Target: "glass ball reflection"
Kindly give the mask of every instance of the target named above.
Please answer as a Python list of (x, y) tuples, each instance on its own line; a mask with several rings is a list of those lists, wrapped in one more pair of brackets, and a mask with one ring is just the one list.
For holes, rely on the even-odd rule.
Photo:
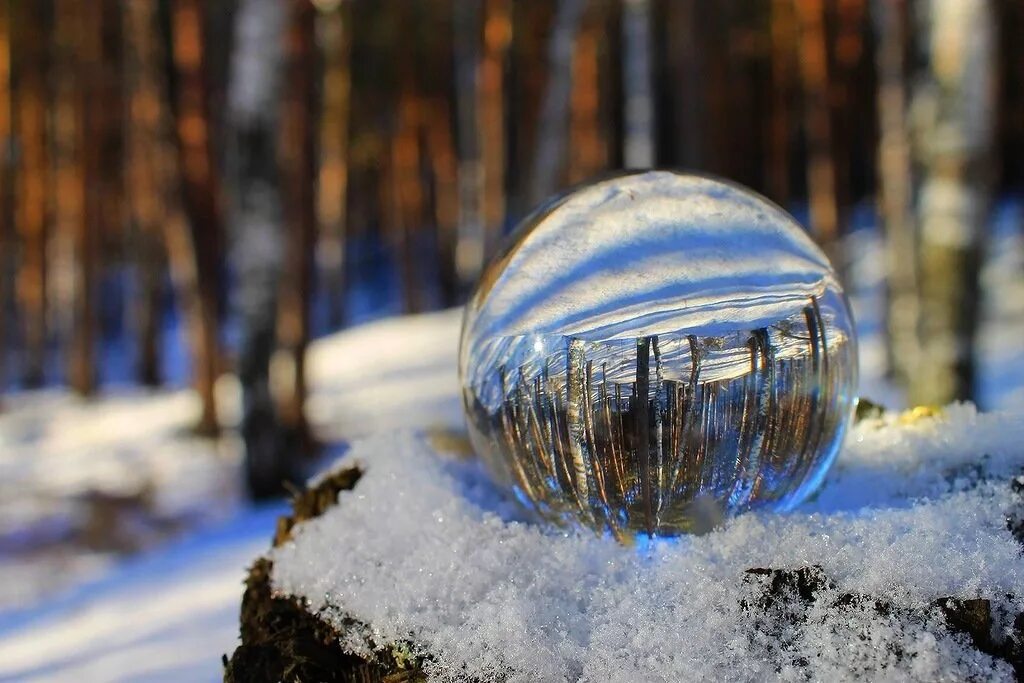
[(625, 541), (639, 534), (666, 536), (706, 530), (724, 517), (753, 509), (786, 510), (804, 500), (820, 483), (838, 451), (855, 403), (856, 345), (851, 314), (832, 265), (794, 219), (769, 201), (737, 185), (703, 176), (655, 171), (622, 175), (590, 184), (554, 199), (524, 220), (485, 271), (465, 311), (458, 366), (471, 442), (495, 478), (552, 523), (606, 530)]

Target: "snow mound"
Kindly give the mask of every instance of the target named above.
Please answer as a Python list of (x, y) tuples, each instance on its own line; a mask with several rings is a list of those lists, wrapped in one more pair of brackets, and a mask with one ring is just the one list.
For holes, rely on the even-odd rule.
[[(272, 551), (274, 590), (306, 600), (308, 608), (351, 634), (351, 617), (367, 625), (365, 632), (347, 638), (343, 646), (365, 655), (381, 644), (407, 640), (423, 648), (428, 674), (439, 680), (605, 681), (735, 679), (845, 680), (859, 677), (914, 680), (1013, 679), (1012, 667), (977, 651), (968, 638), (945, 627), (941, 613), (928, 606), (942, 597), (991, 599), (997, 640), (1005, 638), (1024, 602), (1024, 572), (1020, 546), (1007, 528), (1006, 516), (1023, 503), (1007, 479), (1024, 465), (1024, 414), (978, 414), (969, 406), (953, 406), (941, 417), (904, 425), (894, 417), (860, 423), (853, 431), (837, 465), (817, 498), (792, 514), (745, 514), (714, 533), (627, 548), (589, 533), (559, 533), (524, 521), (512, 503), (493, 490), (475, 463), (440, 455), (423, 439), (411, 434), (380, 435), (357, 443), (339, 466), (358, 464), (366, 471), (354, 490), (341, 493), (337, 507), (299, 527), (292, 541)], [(818, 576), (811, 599), (772, 597), (769, 572), (749, 573), (752, 568), (801, 569)]]

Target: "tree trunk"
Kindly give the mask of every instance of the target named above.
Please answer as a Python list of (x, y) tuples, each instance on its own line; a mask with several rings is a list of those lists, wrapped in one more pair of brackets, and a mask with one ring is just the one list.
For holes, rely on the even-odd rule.
[(600, 52), (601, 38), (606, 20), (606, 6), (604, 1), (592, 2), (585, 15), (580, 32), (577, 38), (573, 56), (572, 94), (570, 108), (570, 135), (571, 139), (569, 160), (568, 179), (571, 184), (579, 183), (597, 174), (608, 166), (607, 147), (601, 109), (602, 98)]
[(484, 4), (483, 39), (483, 51), (479, 64), (477, 102), (479, 145), (483, 178), (482, 183), (482, 200), (483, 248), (485, 261), (495, 252), (503, 231), (506, 209), (505, 184), (506, 148), (505, 93), (505, 66), (507, 51), (512, 38), (512, 29), (509, 0), (487, 0)]
[(95, 390), (96, 380), (94, 356), (94, 343), (96, 323), (94, 281), (98, 242), (97, 201), (88, 190), (98, 171), (98, 151), (94, 135), (97, 105), (89, 106), (86, 94), (96, 82), (101, 56), (101, 13), (92, 11), (80, 0), (58, 0), (55, 6), (55, 37), (57, 53), (57, 72), (55, 114), (56, 229), (60, 240), (61, 263), (70, 275), (63, 284), (62, 311), (65, 317), (65, 335), (68, 346), (68, 381), (73, 390), (82, 395), (89, 395)]
[(418, 233), (424, 218), (424, 200), (421, 178), (421, 143), (419, 134), (420, 102), (412, 84), (407, 80), (401, 87), (397, 107), (397, 121), (391, 137), (389, 170), (390, 174), (390, 193), (393, 247), (400, 261), (403, 305), (407, 313), (419, 312), (425, 309), (424, 291), (418, 266)]
[(201, 400), (202, 410), (197, 430), (201, 434), (214, 435), (219, 431), (214, 389), (221, 362), (218, 331), (219, 315), (219, 267), (217, 256), (221, 242), (222, 224), (218, 183), (212, 150), (206, 80), (205, 39), (203, 29), (203, 2), (199, 0), (172, 0), (172, 53), (176, 76), (176, 128), (184, 207), (190, 234), (176, 238), (180, 261), (185, 261), (187, 250), (195, 277), (195, 295), (187, 297), (194, 306), (188, 318), (195, 385)]
[(125, 71), (127, 96), (125, 122), (126, 176), (128, 207), (133, 233), (137, 296), (133, 306), (135, 331), (138, 345), (137, 376), (141, 383), (152, 386), (160, 382), (160, 356), (162, 284), (165, 260), (162, 244), (162, 225), (169, 209), (166, 199), (168, 177), (160, 171), (161, 157), (166, 154), (166, 109), (162, 89), (162, 60), (159, 48), (159, 36), (154, 4), (146, 1), (123, 2)]
[(236, 297), (241, 328), (237, 368), (243, 391), (242, 434), (246, 449), (246, 468), (250, 493), (256, 498), (278, 494), (284, 475), (282, 441), (271, 381), (271, 361), (277, 341), (275, 327), (279, 312), (284, 253), (286, 246), (278, 153), (283, 68), (285, 39), (283, 30), (289, 4), (278, 0), (242, 0), (238, 7), (228, 95), (228, 127), (231, 143), (228, 149), (231, 207), (232, 259), (238, 278)]
[(623, 42), (624, 138), (623, 160), (625, 168), (651, 168), (655, 163), (655, 101), (653, 89), (651, 24), (652, 18), (651, 0), (623, 0), (623, 14), (622, 18)]
[(925, 14), (925, 54), (927, 69), (914, 93), (913, 114), (914, 152), (923, 174), (918, 204), (921, 308), (921, 365), (911, 378), (908, 392), (913, 403), (940, 403), (973, 397), (975, 335), (978, 313), (980, 255), (993, 187), (991, 160), (995, 108), (994, 59), (994, 28), (991, 3), (981, 0), (929, 0)]
[[(399, 259), (403, 306), (406, 313), (416, 313), (426, 309), (425, 286), (419, 253), (423, 246), (421, 237), (426, 217), (423, 184), (423, 147), (420, 133), (424, 117), (423, 86), (418, 67), (419, 55), (416, 41), (411, 39), (400, 43), (395, 55), (398, 77), (395, 112), (390, 139), (390, 185), (392, 249)], [(411, 2), (400, 5), (392, 17), (398, 26), (417, 24), (421, 18), (417, 16), (417, 4)]]
[(350, 56), (352, 39), (351, 10), (347, 2), (341, 2), (321, 14), (319, 30), (323, 53), (322, 107), (319, 132), (320, 150), (317, 207), (321, 235), (319, 244), (320, 266), (324, 276), (323, 285), (328, 299), (329, 321), (332, 327), (341, 326), (345, 318), (347, 213), (349, 167), (348, 163), (351, 74)]
[(772, 0), (770, 17), (772, 105), (769, 120), (766, 191), (770, 198), (784, 207), (791, 202), (790, 172), (792, 140), (791, 131), (791, 107), (793, 99), (797, 36), (792, 0)]
[(22, 379), (26, 385), (32, 387), (41, 385), (44, 379), (47, 331), (46, 308), (47, 192), (47, 103), (46, 4), (41, 2), (20, 2), (18, 6), (19, 42), (17, 46), (19, 57), (19, 83), (16, 122), (20, 151), (16, 197), (16, 218), (22, 244), (22, 255), (16, 287), (21, 317), (24, 354), (22, 362)]
[(312, 298), (313, 254), (316, 232), (315, 195), (315, 162), (313, 117), (314, 77), (317, 59), (315, 48), (315, 9), (308, 0), (290, 0), (287, 30), (285, 36), (285, 74), (278, 156), (281, 168), (286, 232), (285, 259), (277, 318), (277, 346), (273, 367), (277, 399), (278, 418), (285, 440), (285, 458), (294, 458), (309, 454), (313, 445), (305, 415), (306, 384), (305, 371), (305, 356), (310, 334), (310, 307)]
[(0, 0), (0, 397), (4, 392), (4, 388), (7, 382), (8, 334), (8, 302), (10, 294), (9, 277), (10, 257), (12, 240), (11, 209), (12, 196), (10, 190), (12, 182), (13, 170), (10, 161), (10, 146), (12, 138), (11, 42), (11, 6), (8, 0)]
[(437, 228), (439, 254), (440, 286), (443, 304), (448, 307), (459, 303), (460, 287), (455, 262), (457, 242), (459, 199), (458, 178), (458, 162), (451, 131), (451, 121), (447, 101), (437, 97), (431, 104), (428, 112), (429, 120), (425, 122), (428, 149), (434, 184), (434, 216)]
[(675, 85), (666, 92), (672, 112), (672, 150), (675, 163), (685, 168), (694, 169), (703, 168), (705, 161), (704, 147), (705, 123), (705, 77), (703, 61), (707, 58), (702, 47), (702, 32), (707, 30), (702, 20), (702, 8), (706, 13), (707, 5), (697, 0), (678, 0), (666, 4), (666, 32), (668, 36), (664, 43), (666, 51), (666, 70)]
[(586, 4), (584, 0), (559, 0), (555, 20), (548, 41), (548, 78), (539, 116), (528, 197), (531, 205), (535, 206), (546, 199), (558, 189), (565, 166), (572, 69), (572, 55), (576, 36)]
[(913, 187), (907, 105), (907, 47), (909, 39), (909, 8), (906, 0), (878, 3), (876, 62), (879, 82), (878, 103), (879, 136), (877, 182), (880, 214), (885, 242), (887, 300), (886, 304), (887, 352), (889, 369), (905, 384), (916, 374), (920, 353), (918, 333), (919, 315), (919, 299), (916, 238), (913, 211)]
[(800, 25), (800, 60), (804, 102), (804, 127), (807, 144), (807, 178), (811, 229), (819, 244), (832, 258), (836, 256), (837, 242), (841, 232), (835, 160), (833, 156), (833, 136), (830, 101), (830, 77), (825, 0), (796, 0), (796, 16)]
[(484, 180), (481, 159), (479, 121), (477, 110), (479, 103), (478, 90), (481, 19), (480, 2), (456, 2), (454, 6), (454, 54), (458, 160), (459, 212), (459, 225), (455, 251), (455, 265), (461, 290), (467, 291), (474, 285), (483, 267), (485, 255), (482, 208)]

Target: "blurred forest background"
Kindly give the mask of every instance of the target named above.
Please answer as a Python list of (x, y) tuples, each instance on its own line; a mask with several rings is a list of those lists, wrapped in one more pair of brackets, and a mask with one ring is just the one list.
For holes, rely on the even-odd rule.
[(754, 188), (799, 215), (844, 273), (846, 236), (866, 223), (883, 229), (886, 270), (888, 370), (914, 403), (941, 403), (974, 396), (980, 260), (994, 205), (1021, 192), (1024, 172), (1024, 3), (1010, 0), (232, 0), (0, 0), (0, 390), (62, 383), (86, 397), (113, 383), (161, 384), (191, 381), (202, 400), (197, 432), (214, 437), (219, 429), (215, 384), (222, 373), (236, 372), (241, 382), (248, 479), (254, 495), (272, 494), (292, 471), (296, 455), (316, 450), (304, 418), (304, 352), (310, 338), (381, 314), (422, 311), (461, 303), (505, 232), (534, 205), (561, 188), (618, 168), (677, 167), (722, 175)]

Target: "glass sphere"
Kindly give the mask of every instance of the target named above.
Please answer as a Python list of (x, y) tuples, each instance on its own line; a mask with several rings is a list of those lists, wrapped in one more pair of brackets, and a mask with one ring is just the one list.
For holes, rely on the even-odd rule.
[(616, 176), (573, 190), (547, 203), (522, 222), (484, 272), (464, 314), (458, 368), (471, 442), (494, 477), (548, 521), (605, 530), (622, 539), (705, 531), (727, 516), (753, 509), (789, 510), (818, 487), (837, 453), (853, 411), (857, 370), (855, 332), (845, 296), (830, 261), (790, 215), (754, 192), (722, 180), (673, 172), (653, 171)]

